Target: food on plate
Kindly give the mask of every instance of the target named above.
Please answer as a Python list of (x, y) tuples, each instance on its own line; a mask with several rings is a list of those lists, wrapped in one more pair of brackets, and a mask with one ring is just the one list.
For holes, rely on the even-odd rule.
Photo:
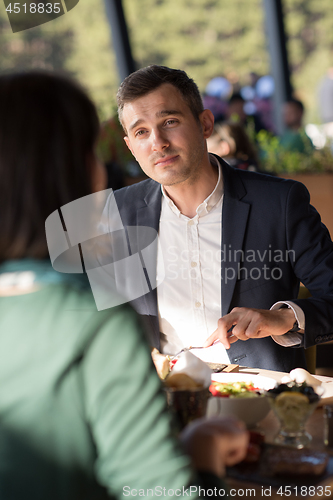
[(180, 390), (190, 390), (194, 389), (203, 388), (203, 385), (197, 382), (192, 378), (188, 375), (184, 373), (172, 373), (166, 378), (165, 382), (165, 386), (168, 387), (174, 388)]
[(151, 353), (152, 359), (154, 363), (157, 372), (159, 376), (163, 381), (169, 373), (170, 371), (170, 360), (169, 356), (164, 355), (159, 352), (156, 348), (152, 348)]
[(178, 360), (177, 358), (174, 358), (170, 360), (170, 370), (172, 370), (175, 365), (176, 364)]
[(261, 395), (260, 389), (255, 386), (253, 382), (244, 382), (240, 381), (223, 383), (214, 381), (213, 380), (209, 388), (212, 395), (218, 397), (241, 398), (246, 398), (257, 397)]
[(265, 457), (265, 462), (267, 465), (267, 469), (274, 475), (320, 475), (325, 472), (329, 458), (328, 453), (303, 449), (292, 449), (289, 447), (275, 447), (270, 449)]
[(319, 401), (320, 397), (315, 391), (313, 387), (304, 382), (301, 385), (293, 381), (286, 384), (280, 384), (266, 392), (271, 406), (276, 415), (280, 420), (285, 431), (290, 432), (298, 432), (300, 428), (304, 423), (317, 405)]
[[(157, 372), (160, 378), (164, 380), (172, 370), (178, 361), (181, 356), (174, 357), (160, 353), (158, 349), (151, 347), (151, 355)], [(216, 373), (223, 372), (227, 373), (239, 371), (239, 365), (233, 364), (208, 363), (204, 362), (211, 371)]]
[[(215, 396), (209, 399), (207, 413), (208, 416), (220, 416), (233, 415), (243, 421), (249, 428), (254, 426), (260, 421), (266, 417), (270, 410), (270, 406), (265, 395), (265, 390), (274, 386), (275, 380), (257, 375), (240, 373), (236, 374), (221, 374), (213, 374), (210, 389), (210, 394)], [(223, 388), (220, 395), (216, 388), (219, 386)], [(243, 383), (246, 386), (242, 390)], [(229, 387), (229, 391), (224, 390)], [(237, 398), (235, 393), (239, 393)]]

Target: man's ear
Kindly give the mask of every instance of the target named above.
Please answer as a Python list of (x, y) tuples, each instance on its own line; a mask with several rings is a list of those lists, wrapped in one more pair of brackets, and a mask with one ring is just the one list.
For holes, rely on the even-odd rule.
[(130, 141), (127, 135), (126, 137), (125, 135), (124, 140), (128, 148), (131, 152), (134, 157), (135, 157), (133, 150), (130, 144)]
[(214, 126), (214, 116), (212, 112), (208, 109), (205, 109), (199, 116), (200, 121), (205, 139), (206, 139), (211, 136)]

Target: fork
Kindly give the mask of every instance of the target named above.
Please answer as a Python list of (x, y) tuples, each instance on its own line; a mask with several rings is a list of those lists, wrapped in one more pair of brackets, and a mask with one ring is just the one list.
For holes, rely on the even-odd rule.
[[(172, 360), (174, 359), (181, 354), (190, 350), (195, 349), (203, 349), (203, 347), (193, 346), (189, 346), (183, 348), (177, 353), (171, 357), (170, 356), (170, 360)], [(227, 333), (231, 333), (235, 325), (232, 325), (232, 326), (228, 331)], [(218, 340), (217, 340), (211, 345), (213, 345), (218, 342), (220, 341)], [(229, 336), (229, 337), (233, 336), (233, 334)]]
[(204, 347), (200, 346), (202, 347), (192, 346), (188, 346), (183, 348), (177, 353), (171, 357), (170, 356), (170, 360), (172, 360), (181, 354), (190, 350), (195, 349), (201, 349)]

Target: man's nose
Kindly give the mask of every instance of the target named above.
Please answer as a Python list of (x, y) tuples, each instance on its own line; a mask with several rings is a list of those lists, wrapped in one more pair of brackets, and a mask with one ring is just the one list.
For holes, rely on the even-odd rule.
[(154, 151), (161, 151), (168, 147), (169, 146), (169, 142), (165, 134), (159, 129), (157, 129), (152, 132), (151, 138), (152, 136), (152, 147)]

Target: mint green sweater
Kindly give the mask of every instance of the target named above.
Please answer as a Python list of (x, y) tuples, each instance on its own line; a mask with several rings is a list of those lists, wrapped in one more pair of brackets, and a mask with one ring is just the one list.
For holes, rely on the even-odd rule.
[(91, 293), (65, 281), (59, 283), (46, 280), (38, 291), (24, 295), (0, 298), (0, 497), (9, 500), (78, 500), (128, 496), (152, 488), (156, 497), (155, 487), (174, 489), (190, 484), (192, 473), (188, 459), (180, 450), (170, 431), (170, 421), (160, 383), (153, 366), (147, 344), (136, 315), (127, 305), (98, 313)]

